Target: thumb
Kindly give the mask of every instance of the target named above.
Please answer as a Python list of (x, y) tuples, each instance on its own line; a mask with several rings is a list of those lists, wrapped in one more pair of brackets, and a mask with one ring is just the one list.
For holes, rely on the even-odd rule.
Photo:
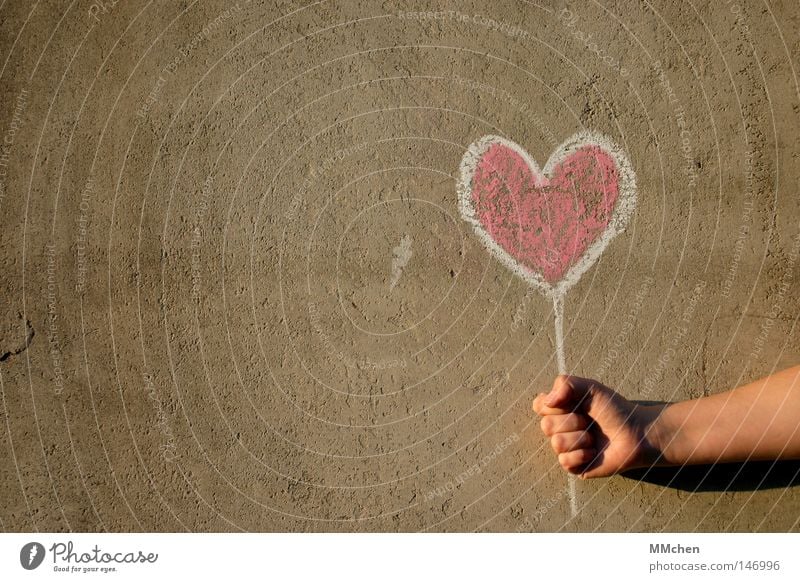
[(549, 407), (554, 408), (573, 409), (577, 408), (590, 393), (592, 384), (582, 378), (566, 375), (558, 375), (555, 380), (552, 389), (545, 399), (545, 404)]
[(598, 467), (583, 472), (578, 475), (580, 479), (586, 480), (589, 479), (594, 479), (608, 477), (610, 476), (606, 470), (600, 467)]
[(583, 470), (578, 476), (582, 479), (591, 479), (607, 477), (613, 474), (608, 468), (603, 466), (601, 452), (585, 466)]

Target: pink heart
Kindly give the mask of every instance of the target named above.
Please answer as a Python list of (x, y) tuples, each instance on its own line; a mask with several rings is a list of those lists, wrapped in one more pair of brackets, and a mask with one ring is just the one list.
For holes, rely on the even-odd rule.
[(542, 172), (528, 154), (517, 144), (496, 136), (486, 136), (471, 146), (462, 163), (459, 197), (462, 215), (474, 225), (486, 245), (522, 276), (550, 292), (566, 290), (595, 262), (610, 239), (623, 229), (635, 205), (635, 184), (630, 164), (618, 148), (606, 138), (597, 134), (580, 134), (568, 140), (553, 154)]

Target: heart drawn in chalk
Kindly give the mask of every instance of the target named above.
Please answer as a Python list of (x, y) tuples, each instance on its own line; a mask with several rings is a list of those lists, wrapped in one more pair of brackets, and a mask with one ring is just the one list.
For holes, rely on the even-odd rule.
[(484, 245), (513, 271), (551, 296), (562, 296), (598, 258), (610, 240), (624, 229), (635, 207), (636, 199), (635, 177), (629, 161), (620, 148), (604, 136), (594, 133), (579, 133), (564, 142), (552, 155), (542, 171), (523, 148), (508, 139), (491, 135), (482, 138), (471, 145), (461, 162), (458, 190), (460, 211), (464, 219), (472, 225)]

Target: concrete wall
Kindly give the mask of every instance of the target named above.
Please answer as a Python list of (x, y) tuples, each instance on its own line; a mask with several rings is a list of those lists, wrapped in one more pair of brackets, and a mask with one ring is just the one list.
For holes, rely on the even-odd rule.
[(567, 369), (605, 382), (632, 399), (667, 400), (710, 394), (798, 362), (800, 115), (797, 72), (800, 14), (796, 2), (441, 2), (105, 2), (7, 2), (0, 7), (1, 292), (0, 528), (7, 530), (579, 531), (799, 530), (800, 492), (789, 484), (725, 492), (725, 483), (697, 493), (620, 477), (578, 484), (579, 516), (570, 519), (565, 480), (529, 406), (533, 395), (548, 388), (556, 372), (552, 304), (487, 253), (458, 213), (455, 188), (459, 163), (469, 143), (490, 132), (516, 140), (541, 164), (565, 138), (583, 129), (605, 133), (624, 146), (637, 175), (639, 201), (630, 224), (569, 293), (565, 306)]

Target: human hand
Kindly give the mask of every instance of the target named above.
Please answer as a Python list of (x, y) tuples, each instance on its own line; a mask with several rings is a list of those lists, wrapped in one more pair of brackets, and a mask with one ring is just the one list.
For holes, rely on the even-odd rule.
[(533, 410), (541, 416), (541, 429), (548, 437), (562, 467), (569, 472), (584, 478), (605, 477), (627, 470), (654, 464), (660, 455), (651, 427), (663, 408), (659, 406), (644, 406), (630, 401), (611, 389), (593, 380), (572, 376), (559, 375), (556, 379), (549, 394), (540, 394), (533, 400)]

